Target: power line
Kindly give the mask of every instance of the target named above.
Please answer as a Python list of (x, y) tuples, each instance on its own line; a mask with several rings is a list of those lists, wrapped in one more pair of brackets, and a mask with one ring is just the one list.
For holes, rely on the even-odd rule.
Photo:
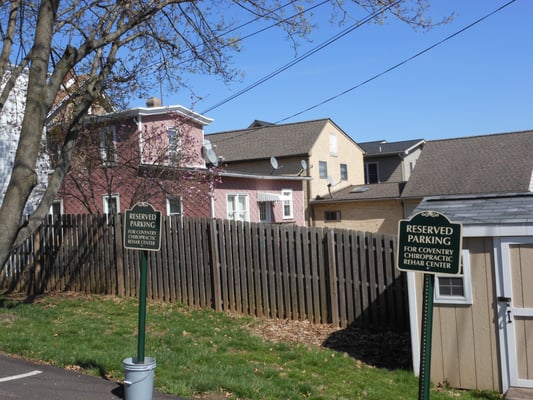
[(497, 9), (482, 17), (463, 28), (448, 36), (434, 44), (406, 59), (360, 83), (329, 98), (292, 115), (291, 115), (274, 123), (277, 124), (293, 118), (314, 109), (319, 107), (369, 83), (394, 70), (400, 67), (435, 48), (440, 45), (455, 37), (502, 10), (516, 1), (517, 0), (512, 0)]
[(403, 0), (398, 0), (390, 4), (369, 15), (361, 21), (356, 23), (330, 38), (324, 42), (288, 63), (241, 90), (231, 96), (208, 108), (202, 112), (203, 115), (223, 105), (249, 91), (283, 72), (333, 43), (372, 20), (380, 14), (400, 3)]

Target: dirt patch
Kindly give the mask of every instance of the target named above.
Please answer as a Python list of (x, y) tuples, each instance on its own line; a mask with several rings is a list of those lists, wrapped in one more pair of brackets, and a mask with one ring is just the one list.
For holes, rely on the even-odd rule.
[(250, 328), (253, 333), (268, 340), (297, 344), (304, 344), (327, 348), (344, 353), (367, 364), (380, 368), (410, 370), (412, 366), (411, 360), (410, 339), (407, 333), (386, 332), (366, 330), (353, 326), (344, 329), (328, 324), (314, 324), (308, 321), (270, 320), (263, 320)]

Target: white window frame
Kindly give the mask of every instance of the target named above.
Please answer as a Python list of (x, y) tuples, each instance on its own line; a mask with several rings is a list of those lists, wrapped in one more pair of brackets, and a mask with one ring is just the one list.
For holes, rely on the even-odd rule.
[(322, 179), (327, 179), (328, 175), (327, 161), (319, 161), (319, 178)]
[[(439, 304), (455, 304), (472, 305), (472, 288), (470, 264), (470, 254), (468, 249), (462, 249), (461, 256), (461, 262), (462, 264), (461, 273), (456, 275), (435, 275), (435, 280), (434, 303)], [(458, 278), (462, 279), (463, 287), (463, 296), (442, 295), (440, 292), (439, 278)]]
[(175, 163), (179, 162), (180, 158), (181, 142), (181, 131), (180, 127), (173, 126), (171, 127), (167, 127), (168, 151), (168, 158), (170, 163)]
[(330, 133), (329, 138), (329, 143), (330, 155), (333, 156), (337, 156), (338, 154), (338, 144), (337, 135), (334, 133)]
[[(59, 216), (63, 214), (64, 212), (63, 203), (63, 199), (55, 199), (57, 200), (53, 200), (52, 205), (50, 206), (48, 214), (54, 216), (59, 215)], [(55, 214), (54, 211), (54, 207), (56, 206), (59, 205), (59, 214)]]
[(340, 163), (339, 168), (340, 175), (340, 179), (343, 181), (347, 181), (348, 179), (348, 165), (345, 163)]
[(116, 127), (112, 125), (100, 127), (100, 153), (102, 162), (104, 166), (111, 166), (115, 165), (118, 159), (117, 146), (117, 136)]
[(117, 214), (120, 213), (120, 196), (118, 193), (114, 193), (110, 195), (103, 195), (103, 210), (104, 214), (110, 214), (109, 211), (109, 199), (114, 199), (116, 203), (117, 207)]
[(294, 209), (293, 194), (293, 190), (291, 189), (282, 189), (282, 203), (283, 211), (282, 209), (283, 218), (286, 219), (290, 219), (294, 218)]
[[(179, 216), (183, 216), (183, 208), (182, 197), (180, 196), (167, 196), (166, 202), (167, 216), (175, 216), (173, 215)], [(172, 202), (173, 202), (176, 201), (179, 205), (179, 212), (172, 211)]]
[[(240, 193), (228, 193), (226, 196), (227, 219), (237, 221), (250, 221), (249, 195)], [(241, 202), (240, 199), (244, 199), (244, 209), (240, 209)], [(238, 208), (231, 208), (232, 205), (236, 206)]]

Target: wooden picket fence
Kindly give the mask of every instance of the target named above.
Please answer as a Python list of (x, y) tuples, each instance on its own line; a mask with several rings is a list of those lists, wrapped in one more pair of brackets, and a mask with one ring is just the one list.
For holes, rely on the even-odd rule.
[[(315, 323), (330, 323), (342, 327), (353, 325), (364, 328), (401, 331), (408, 331), (408, 317), (406, 279), (395, 267), (396, 236), (353, 231), (268, 224), (246, 223), (214, 219), (162, 217), (161, 251), (148, 251), (148, 295), (150, 299), (174, 302), (261, 317), (287, 319), (305, 319)], [(123, 215), (64, 215), (59, 219), (46, 221), (36, 235), (16, 250), (0, 274), (0, 288), (10, 291), (25, 291), (29, 294), (53, 291), (73, 291), (124, 296), (138, 296), (141, 251), (123, 248)]]

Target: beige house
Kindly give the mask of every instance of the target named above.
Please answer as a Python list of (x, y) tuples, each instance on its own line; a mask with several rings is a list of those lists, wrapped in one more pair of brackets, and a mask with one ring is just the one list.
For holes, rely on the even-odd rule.
[[(533, 388), (533, 275), (533, 131), (526, 131), (428, 142), (402, 194), (402, 200), (413, 209), (412, 215), (422, 211), (436, 211), (442, 213), (453, 223), (461, 223), (463, 227), (462, 269), (459, 276), (436, 276), (435, 288), (431, 364), (431, 381), (445, 383), (455, 387), (473, 389), (489, 389), (507, 393), (511, 390)], [(423, 273), (408, 272), (408, 282), (414, 369), (418, 373)]]
[(422, 151), (425, 141), (421, 139), (393, 142), (379, 141), (360, 143), (364, 151), (365, 185), (353, 185), (343, 188), (334, 187), (327, 195), (314, 198), (311, 202), (314, 215), (315, 226), (337, 228), (342, 228), (386, 234), (396, 234), (398, 230), (398, 221), (405, 216), (403, 204), (401, 197), (402, 191), (413, 170), (417, 160)]
[(349, 229), (386, 234), (397, 234), (398, 228), (398, 221), (404, 217), (400, 196), (405, 183), (380, 183), (382, 184), (355, 185), (333, 192), (329, 195), (310, 201), (315, 217), (315, 226), (323, 227)]
[[(311, 199), (328, 196), (333, 187), (337, 190), (351, 185), (364, 183), (363, 150), (340, 128), (330, 118), (279, 125), (256, 121), (247, 129), (210, 134), (206, 136), (224, 166), (226, 172), (236, 174), (243, 173), (264, 176), (299, 176), (308, 178), (303, 181), (305, 197), (305, 218), (308, 225), (313, 225), (313, 216), (308, 206)], [(262, 199), (266, 202), (276, 202), (277, 198), (273, 197)]]

